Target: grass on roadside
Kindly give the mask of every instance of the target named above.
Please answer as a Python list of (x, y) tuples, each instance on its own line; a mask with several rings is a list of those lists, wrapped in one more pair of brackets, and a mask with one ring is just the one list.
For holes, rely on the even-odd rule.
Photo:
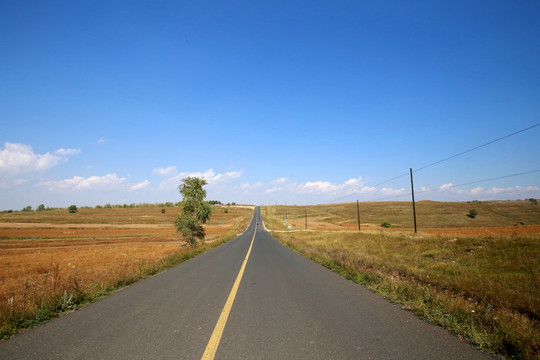
[[(71, 311), (105, 296), (140, 279), (147, 278), (211, 249), (233, 238), (247, 227), (252, 216), (252, 211), (247, 209), (239, 209), (230, 213), (226, 219), (213, 221), (220, 230), (212, 236), (212, 240), (193, 248), (183, 245), (172, 236), (150, 235), (156, 229), (140, 229), (150, 233), (145, 237), (131, 234), (132, 229), (127, 229), (129, 235), (123, 237), (117, 234), (109, 238), (106, 236), (96, 237), (96, 232), (111, 231), (116, 229), (92, 229), (87, 235), (83, 229), (76, 239), (63, 236), (47, 239), (40, 238), (32, 239), (6, 237), (0, 240), (0, 254), (6, 267), (4, 273), (0, 274), (3, 284), (0, 288), (0, 339), (5, 339), (24, 329), (47, 321), (60, 314)], [(49, 218), (48, 222), (63, 223), (64, 214), (58, 214), (57, 218)], [(117, 214), (123, 210), (125, 215), (134, 209), (118, 209)], [(13, 235), (13, 229), (7, 228), (0, 230)], [(74, 257), (77, 253), (78, 262), (66, 262)], [(123, 224), (128, 223), (124, 216), (119, 222)], [(31, 258), (39, 261), (30, 266)], [(37, 234), (46, 229), (34, 229)], [(28, 229), (21, 229), (25, 236)], [(74, 233), (78, 229), (67, 229)]]
[[(417, 235), (389, 230), (359, 231), (319, 231), (273, 232), (273, 236), (289, 247), (303, 255), (380, 294), (418, 315), (453, 332), (465, 340), (478, 345), (482, 349), (516, 359), (539, 359), (540, 352), (540, 237), (536, 235), (504, 235), (451, 237), (451, 236), (424, 234)], [(264, 218), (267, 228), (282, 221), (271, 216)]]

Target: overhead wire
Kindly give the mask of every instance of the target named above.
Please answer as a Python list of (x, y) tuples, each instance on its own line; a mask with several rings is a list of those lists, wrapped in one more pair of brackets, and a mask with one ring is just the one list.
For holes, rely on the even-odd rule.
[[(528, 171), (519, 173), (506, 175), (497, 177), (480, 180), (473, 181), (460, 184), (452, 185), (445, 186), (444, 188), (430, 189), (415, 191), (415, 194), (419, 194), (444, 191), (448, 189), (464, 186), (480, 183), (503, 179), (513, 177), (525, 175), (533, 173), (540, 172), (540, 168), (536, 170)], [(409, 192), (407, 193), (379, 198), (372, 200), (368, 201), (377, 201), (401, 197), (410, 195), (413, 193)]]
[[(476, 150), (494, 143), (508, 138), (532, 129), (540, 125), (540, 123), (537, 123), (530, 126), (495, 139), (485, 143), (466, 150), (442, 159), (428, 164), (420, 167), (416, 169), (413, 169), (413, 173), (420, 171), (427, 168), (457, 157)], [(376, 187), (409, 175), (409, 172), (407, 172), (396, 176), (373, 185), (370, 187)], [(335, 201), (344, 199), (355, 194), (351, 193), (339, 198), (333, 200)], [(458, 186), (470, 185), (470, 184), (462, 184)], [(518, 176), (516, 175), (509, 175), (512, 176)], [(398, 196), (404, 196), (403, 194)]]
[[(540, 123), (536, 123), (536, 124), (520, 130), (514, 132), (498, 138), (472, 148), (453, 155), (431, 163), (420, 167), (416, 169), (413, 169), (413, 172), (417, 172), (427, 168), (443, 162), (465, 154), (481, 148), (494, 143), (500, 141), (518, 134), (532, 129), (540, 125)], [(371, 186), (375, 187), (397, 179), (406, 176), (410, 174), (408, 172), (403, 174), (399, 175), (387, 180), (386, 180)]]

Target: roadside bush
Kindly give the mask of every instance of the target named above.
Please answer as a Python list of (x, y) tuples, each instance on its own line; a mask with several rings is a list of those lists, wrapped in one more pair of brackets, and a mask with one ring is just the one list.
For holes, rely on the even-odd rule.
[(167, 211), (163, 208), (161, 210), (162, 215), (163, 214)]
[(382, 227), (387, 228), (391, 228), (392, 226), (392, 224), (388, 222), (387, 223), (386, 221), (382, 223), (381, 226)]
[(474, 219), (478, 214), (478, 213), (475, 209), (471, 209), (469, 212), (469, 214), (467, 216)]
[(68, 207), (68, 212), (71, 213), (76, 213), (77, 211), (78, 210), (76, 205), (72, 205)]
[(228, 207), (227, 209), (226, 207), (224, 210), (224, 213), (228, 213), (229, 211)]

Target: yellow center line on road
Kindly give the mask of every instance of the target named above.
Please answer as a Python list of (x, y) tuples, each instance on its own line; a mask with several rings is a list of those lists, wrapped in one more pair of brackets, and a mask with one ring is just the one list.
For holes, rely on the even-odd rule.
[(250, 246), (243, 263), (241, 268), (230, 293), (223, 309), (202, 357), (201, 360), (210, 360), (214, 359), (218, 347), (227, 321), (239, 287), (253, 245), (256, 233), (257, 228), (255, 227), (254, 234)]

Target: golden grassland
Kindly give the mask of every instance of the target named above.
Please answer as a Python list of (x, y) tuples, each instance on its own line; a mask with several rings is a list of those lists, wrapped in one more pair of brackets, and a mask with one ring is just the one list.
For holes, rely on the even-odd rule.
[(179, 208), (168, 207), (163, 214), (160, 207), (94, 209), (84, 208), (71, 215), (64, 209), (0, 214), (0, 338), (7, 338), (22, 328), (34, 325), (50, 318), (59, 312), (68, 311), (140, 279), (154, 274), (229, 240), (246, 228), (253, 213), (252, 209), (230, 206), (226, 214), (223, 207), (215, 207), (209, 223), (205, 226), (207, 235), (206, 244), (193, 248), (178, 240), (173, 224)]
[[(468, 203), (439, 203), (430, 201), (417, 203), (419, 234), (414, 234), (411, 203), (360, 203), (361, 231), (358, 231), (356, 203), (298, 207), (263, 207), (262, 214), (267, 228), (276, 230), (272, 234), (292, 249), (377, 292), (430, 321), (447, 328), (465, 340), (473, 343), (485, 350), (516, 359), (538, 359), (540, 355), (540, 206), (534, 206), (527, 201)], [(471, 208), (478, 210), (478, 216), (473, 219), (466, 216)], [(397, 228), (385, 229), (379, 225), (387, 220)], [(282, 213), (287, 210), (287, 223), (293, 228), (287, 231)], [(305, 216), (307, 210), (308, 230), (305, 230)]]

